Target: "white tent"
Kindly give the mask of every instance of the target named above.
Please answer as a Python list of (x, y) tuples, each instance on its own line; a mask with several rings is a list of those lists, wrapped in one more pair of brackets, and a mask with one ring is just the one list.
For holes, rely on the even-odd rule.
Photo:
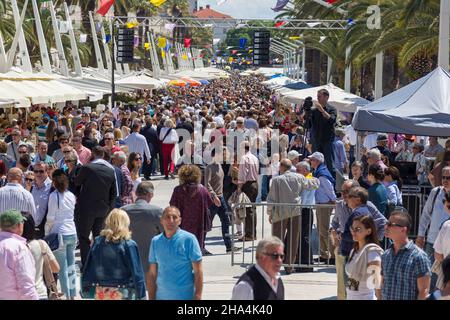
[(450, 136), (450, 73), (445, 70), (441, 67), (438, 68), (424, 77), (358, 110), (353, 121), (353, 127), (357, 130), (392, 133), (399, 133), (430, 136)]
[(297, 82), (297, 81), (285, 76), (281, 76), (279, 77), (278, 77), (262, 82), (262, 84), (267, 85), (272, 88), (279, 87), (292, 83)]
[(144, 74), (131, 74), (122, 77), (116, 81), (114, 82), (122, 86), (129, 87), (137, 89), (155, 89), (163, 87), (163, 83), (160, 81)]
[(287, 102), (301, 104), (306, 97), (311, 97), (315, 100), (317, 96), (317, 92), (322, 89), (325, 89), (329, 91), (330, 95), (328, 103), (339, 111), (346, 112), (355, 112), (358, 107), (362, 107), (370, 103), (370, 101), (353, 94), (347, 92), (331, 83), (326, 85), (301, 90), (297, 90), (293, 92), (281, 93), (283, 100)]

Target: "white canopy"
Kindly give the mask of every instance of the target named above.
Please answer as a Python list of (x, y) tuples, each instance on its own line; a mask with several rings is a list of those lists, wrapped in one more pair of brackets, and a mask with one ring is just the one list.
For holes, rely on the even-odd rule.
[(272, 88), (277, 87), (284, 86), (284, 85), (296, 82), (296, 81), (288, 77), (284, 76), (280, 76), (263, 82), (261, 83), (267, 85)]
[(361, 107), (366, 105), (370, 103), (370, 101), (353, 94), (347, 92), (331, 83), (326, 85), (300, 90), (292, 91), (294, 92), (281, 93), (284, 101), (292, 103), (296, 103), (301, 104), (306, 97), (313, 97), (313, 99), (316, 99), (318, 90), (325, 89), (329, 91), (330, 95), (328, 103), (339, 111), (346, 112), (356, 112), (357, 107)]
[(155, 89), (160, 88), (164, 85), (163, 84), (162, 82), (158, 80), (148, 76), (144, 74), (131, 74), (122, 77), (116, 81), (114, 82), (117, 84), (127, 87), (131, 87), (137, 89)]
[(357, 130), (392, 133), (399, 133), (430, 136), (450, 136), (450, 73), (445, 70), (441, 67), (438, 68), (424, 77), (358, 110), (353, 121), (353, 127)]

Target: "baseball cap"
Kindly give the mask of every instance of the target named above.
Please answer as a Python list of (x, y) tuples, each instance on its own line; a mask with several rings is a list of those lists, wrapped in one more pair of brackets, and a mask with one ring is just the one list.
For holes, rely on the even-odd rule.
[(386, 135), (384, 134), (379, 134), (377, 137), (377, 141), (387, 141), (388, 139)]
[(287, 157), (288, 155), (288, 159), (292, 161), (292, 160), (298, 158), (301, 154), (296, 151), (296, 150), (292, 150), (288, 153)]
[(324, 155), (322, 153), (318, 152), (314, 152), (313, 154), (308, 157), (308, 159), (315, 159), (322, 163), (324, 162)]
[(21, 223), (26, 220), (19, 211), (15, 210), (8, 210), (0, 214), (0, 228), (8, 228), (18, 224)]

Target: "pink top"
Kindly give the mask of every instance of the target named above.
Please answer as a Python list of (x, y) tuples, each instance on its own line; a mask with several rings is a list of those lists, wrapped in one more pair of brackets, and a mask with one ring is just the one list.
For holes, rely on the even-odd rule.
[(259, 162), (257, 158), (251, 152), (247, 152), (244, 156), (243, 155), (239, 164), (238, 183), (244, 183), (250, 181), (257, 181), (258, 177), (259, 166)]
[(76, 150), (77, 153), (79, 158), (79, 161), (84, 165), (88, 164), (91, 156), (91, 151), (87, 148), (83, 146), (82, 145), (80, 150)]
[(0, 300), (38, 300), (39, 298), (35, 285), (35, 262), (31, 252), (26, 245), (26, 239), (16, 234), (2, 231), (0, 235)]

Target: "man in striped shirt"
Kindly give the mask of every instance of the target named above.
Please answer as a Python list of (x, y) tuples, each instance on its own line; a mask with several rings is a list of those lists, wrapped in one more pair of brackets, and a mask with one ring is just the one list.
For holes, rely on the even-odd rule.
[(145, 137), (139, 133), (141, 128), (141, 123), (139, 120), (135, 120), (132, 126), (133, 133), (131, 133), (128, 137), (124, 139), (125, 144), (128, 146), (129, 153), (133, 152), (138, 153), (142, 155), (145, 153), (147, 161), (147, 165), (151, 163), (151, 156), (147, 141)]
[(43, 116), (41, 125), (40, 125), (36, 128), (36, 132), (38, 137), (38, 142), (47, 142), (46, 136), (46, 132), (48, 125), (49, 119), (48, 117), (44, 117)]
[(25, 189), (22, 185), (23, 176), (22, 171), (18, 168), (11, 168), (8, 173), (7, 177), (8, 181), (7, 185), (1, 188), (0, 189), (0, 212), (4, 212), (11, 209), (14, 209), (21, 212), (29, 212), (36, 220), (36, 212), (34, 199), (31, 193)]

